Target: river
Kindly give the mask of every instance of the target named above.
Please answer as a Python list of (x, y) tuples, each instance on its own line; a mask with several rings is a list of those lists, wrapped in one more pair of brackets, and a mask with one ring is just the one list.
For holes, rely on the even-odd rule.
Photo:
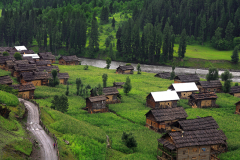
[[(166, 66), (148, 65), (144, 64), (140, 64), (141, 66), (141, 70), (144, 72), (155, 73), (166, 72), (170, 72), (172, 71), (172, 67)], [(175, 69), (175, 73), (178, 74), (192, 74), (197, 73), (201, 78), (205, 78), (205, 77), (208, 72), (209, 71), (204, 69), (200, 69), (186, 68), (176, 67)], [(106, 62), (105, 60), (91, 59), (83, 58), (79, 58), (81, 62), (82, 65), (88, 65), (97, 67), (102, 68), (106, 67)], [(124, 65), (127, 63), (123, 62), (112, 61), (111, 64), (110, 69), (115, 69), (120, 65)], [(232, 82), (240, 82), (240, 72), (231, 72), (233, 76), (232, 80), (234, 81)], [(133, 63), (131, 63), (134, 68), (135, 72), (136, 70), (137, 64)], [(225, 71), (219, 71), (219, 75), (220, 75)]]

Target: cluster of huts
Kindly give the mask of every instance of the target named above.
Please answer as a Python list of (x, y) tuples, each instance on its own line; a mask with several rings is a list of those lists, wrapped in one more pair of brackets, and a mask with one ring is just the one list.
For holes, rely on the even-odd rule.
[[(57, 76), (61, 84), (67, 84), (69, 77), (68, 73), (59, 73), (59, 69), (58, 66), (54, 66), (51, 64), (55, 63), (55, 56), (50, 52), (40, 53), (36, 54), (31, 50), (27, 50), (26, 46), (17, 46), (13, 47), (0, 47), (0, 68), (7, 71), (10, 71), (12, 76), (17, 78), (20, 83), (19, 85), (12, 85), (13, 81), (9, 76), (0, 76), (0, 84), (8, 85), (13, 88), (18, 90), (20, 96), (27, 99), (32, 99), (34, 96), (35, 85), (36, 86), (48, 85), (49, 80), (52, 76), (51, 72), (53, 69), (57, 70), (58, 74)], [(75, 56), (62, 56), (59, 58), (59, 62), (64, 65), (75, 65), (79, 64), (79, 59)], [(22, 60), (16, 60), (13, 55), (18, 51), (22, 56)], [(2, 53), (4, 52), (8, 52), (10, 56), (3, 56)]]

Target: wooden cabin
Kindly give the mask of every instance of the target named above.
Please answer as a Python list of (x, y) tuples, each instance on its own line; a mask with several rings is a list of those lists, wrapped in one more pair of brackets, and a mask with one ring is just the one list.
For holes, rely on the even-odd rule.
[(174, 83), (169, 87), (168, 88), (173, 91), (176, 91), (180, 99), (189, 99), (189, 97), (191, 94), (199, 91), (195, 83), (193, 82), (189, 82), (191, 83)]
[(40, 60), (42, 61), (37, 61), (36, 64), (36, 66), (52, 66), (52, 62), (49, 60)]
[(227, 151), (227, 144), (226, 142), (227, 138), (222, 130), (217, 130), (219, 127), (215, 120), (211, 117), (200, 118), (187, 120), (182, 120), (177, 122), (180, 126), (181, 131), (173, 131), (166, 134), (161, 137), (158, 141), (159, 142), (158, 147), (158, 151), (157, 156), (158, 160), (164, 160), (168, 159), (175, 160), (185, 160), (183, 159), (190, 160), (220, 160), (217, 158), (218, 154), (223, 153)]
[(21, 56), (26, 57), (32, 57), (35, 62), (39, 61), (40, 60), (40, 56), (39, 58), (38, 54), (24, 54)]
[(221, 84), (220, 80), (212, 80), (208, 81), (200, 81), (196, 83), (197, 87), (198, 87), (200, 92), (213, 92), (218, 93), (222, 92), (222, 82)]
[(22, 72), (34, 72), (38, 71), (37, 66), (36, 68), (36, 64), (17, 64), (19, 65), (15, 65), (13, 70), (12, 72), (12, 76), (15, 77), (19, 77)]
[(5, 85), (12, 85), (13, 81), (10, 76), (0, 76), (0, 84)]
[(231, 87), (229, 94), (234, 95), (232, 96), (236, 97), (240, 98), (240, 86), (235, 86)]
[(58, 66), (37, 66), (38, 71), (40, 72), (47, 71), (45, 72), (51, 73), (53, 69), (54, 71), (54, 69), (57, 70), (58, 74), (59, 72), (60, 71)]
[(34, 97), (34, 90), (36, 89), (33, 83), (32, 82), (28, 82), (28, 83), (21, 84), (9, 86), (11, 87), (17, 90), (18, 90), (18, 96), (25, 99), (33, 99)]
[[(67, 73), (58, 73), (57, 76), (59, 80), (60, 84), (62, 84), (66, 85), (69, 78), (69, 74)], [(48, 74), (50, 79), (51, 77), (52, 79), (52, 74), (51, 73)]]
[(57, 60), (59, 60), (59, 64), (62, 65), (79, 65), (79, 60), (77, 56), (75, 55), (71, 56), (62, 56)]
[(167, 131), (178, 130), (177, 125), (176, 127), (177, 123), (176, 122), (180, 120), (185, 120), (188, 116), (183, 107), (175, 107), (177, 108), (159, 109), (153, 109), (149, 111), (146, 115), (146, 127), (147, 127), (156, 131), (156, 132), (160, 132), (162, 133)]
[(40, 58), (40, 60), (49, 60), (52, 62), (50, 63), (55, 63), (55, 61), (56, 57), (50, 52), (47, 52), (43, 53), (38, 53), (38, 54)]
[(164, 79), (170, 79), (171, 75), (171, 73), (169, 72), (164, 72), (162, 73), (158, 73), (153, 77), (158, 77)]
[(133, 70), (134, 72), (134, 67), (131, 65), (127, 65), (129, 66), (120, 66), (116, 69), (116, 73), (119, 74), (133, 74), (134, 73)]
[(147, 107), (156, 108), (173, 108), (177, 107), (177, 102), (179, 99), (179, 97), (176, 91), (163, 91), (159, 92), (151, 92), (146, 98), (146, 105)]
[(17, 65), (18, 65), (21, 64), (19, 65), (24, 64), (22, 65), (26, 64), (25, 65), (29, 64), (28, 61), (29, 60), (9, 60), (11, 61), (6, 61), (5, 70), (7, 71), (11, 71), (11, 73), (14, 69), (14, 66)]
[(86, 98), (86, 108), (88, 111), (88, 112), (92, 114), (92, 113), (103, 112), (108, 112), (108, 108), (106, 106), (106, 102), (107, 98), (103, 95), (102, 96), (98, 96)]
[[(112, 87), (107, 87), (103, 88), (103, 95), (105, 95), (107, 99), (106, 102), (108, 104), (121, 103), (120, 99), (118, 97), (119, 93), (117, 89), (118, 88)], [(91, 97), (94, 97), (93, 89), (89, 92), (91, 92)]]
[(214, 108), (219, 106), (216, 103), (217, 98), (218, 98), (215, 92), (201, 92), (199, 93), (194, 93), (189, 96), (189, 102), (188, 102), (191, 107), (192, 105), (192, 108)]
[(174, 83), (184, 83), (195, 82), (196, 83), (200, 81), (200, 79), (197, 74), (186, 74), (184, 75), (179, 75), (175, 76), (174, 81)]
[(28, 60), (28, 63), (31, 64), (35, 64), (36, 63), (32, 57), (23, 57), (23, 60)]
[(6, 65), (6, 61), (14, 60), (16, 59), (12, 56), (2, 56), (0, 59), (0, 69), (5, 69)]
[(25, 83), (32, 82), (34, 86), (37, 86), (48, 85), (48, 73), (44, 72), (24, 72), (20, 74), (20, 83), (24, 84)]
[(116, 89), (120, 89), (124, 87), (122, 86), (126, 83), (124, 82), (114, 82), (113, 85), (113, 87), (118, 88)]
[(239, 114), (240, 116), (240, 101), (235, 104), (236, 105), (236, 109), (235, 114)]

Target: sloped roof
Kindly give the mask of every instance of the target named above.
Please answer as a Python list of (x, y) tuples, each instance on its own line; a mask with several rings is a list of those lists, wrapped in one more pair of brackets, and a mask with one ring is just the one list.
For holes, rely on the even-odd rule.
[(38, 59), (41, 58), (37, 55), (39, 54), (23, 54), (23, 57), (32, 57), (34, 59)]
[(24, 72), (22, 73), (21, 74), (21, 75), (25, 81), (29, 81), (38, 80), (48, 79), (48, 73), (44, 72)]
[(188, 97), (192, 98), (191, 99), (199, 100), (210, 99), (217, 99), (218, 97), (215, 92), (205, 92), (201, 93), (194, 93)]
[(200, 79), (197, 74), (186, 74), (184, 75), (178, 75), (173, 79), (178, 79), (182, 82), (196, 82), (200, 81)]
[(240, 93), (240, 86), (234, 86), (232, 87), (231, 88), (229, 93)]
[(36, 64), (18, 64), (14, 66), (14, 70), (17, 71), (37, 71), (38, 70), (36, 66)]
[[(59, 79), (69, 79), (69, 74), (67, 73), (58, 73), (57, 76)], [(48, 76), (50, 78), (52, 78), (52, 74), (50, 72)]]
[(87, 98), (91, 101), (90, 102), (105, 101), (107, 99), (104, 95), (99, 96), (91, 97)]
[(7, 62), (5, 61), (14, 60), (16, 59), (12, 56), (2, 56), (0, 59), (0, 64), (3, 64)]
[(59, 72), (60, 71), (58, 66), (37, 66), (37, 67), (40, 73), (40, 71), (42, 71), (47, 70), (45, 71), (50, 72), (54, 69), (55, 69)]
[(161, 73), (157, 73), (155, 76), (155, 77), (159, 77), (165, 79), (170, 79), (171, 75), (171, 73), (169, 72), (165, 72)]
[(62, 59), (61, 58), (65, 61), (67, 62), (74, 61), (79, 61), (78, 57), (75, 55), (71, 56), (62, 56), (58, 59)]
[[(170, 145), (164, 141), (167, 141), (162, 139), (165, 139), (163, 138), (157, 141), (161, 142), (159, 143), (163, 142), (168, 145), (164, 146), (167, 147), (169, 146), (169, 149), (174, 150), (172, 149), (179, 148), (195, 146), (212, 145), (221, 144), (225, 144), (225, 136), (222, 135), (223, 132), (216, 129), (207, 129), (209, 130), (204, 130), (188, 131), (184, 131), (183, 135), (181, 132), (170, 132), (166, 134), (170, 136), (171, 136), (172, 139), (174, 144)], [(172, 146), (174, 145), (175, 147)]]
[(208, 81), (199, 81), (198, 84), (199, 84), (204, 88), (218, 88), (222, 87), (222, 85), (220, 81), (221, 80), (212, 80)]
[(174, 83), (168, 88), (171, 89), (171, 88), (177, 92), (181, 92), (192, 91), (199, 91), (199, 90), (195, 83), (194, 82), (191, 82), (187, 83)]
[(146, 115), (146, 117), (149, 113), (153, 113), (152, 114), (157, 122), (170, 121), (174, 120), (187, 118), (188, 116), (186, 112), (183, 107), (176, 107), (176, 108), (160, 109), (153, 109), (149, 111)]
[(208, 117), (199, 118), (195, 119), (191, 119), (178, 121), (178, 122), (183, 130), (186, 131), (199, 130), (214, 129), (218, 129), (219, 127), (217, 123), (214, 119), (214, 118), (210, 116)]
[(7, 51), (12, 51), (14, 49), (11, 47), (0, 47), (0, 52)]
[(32, 50), (22, 50), (23, 53), (28, 54), (34, 54), (34, 51)]
[(19, 64), (29, 64), (28, 61), (29, 60), (9, 60), (11, 61), (6, 61), (6, 65), (9, 65), (7, 66), (12, 67)]
[(26, 50), (28, 49), (24, 46), (15, 46), (14, 48), (18, 51)]
[(35, 62), (32, 57), (23, 57), (23, 60), (29, 60), (27, 61), (31, 64), (34, 64)]
[(51, 65), (52, 64), (50, 60), (43, 60), (41, 61), (36, 61), (36, 65), (38, 66)]
[(47, 53), (38, 53), (41, 58), (41, 59), (46, 60), (55, 60), (55, 56), (50, 52), (45, 52)]
[(161, 91), (159, 92), (152, 92), (150, 93), (152, 96), (155, 102), (168, 101), (179, 100), (179, 97), (176, 91)]
[(166, 147), (170, 149), (171, 150), (177, 149), (176, 148), (176, 146), (175, 145), (171, 143), (167, 140), (163, 138), (159, 138), (161, 139), (158, 139), (158, 142), (162, 144)]
[(124, 82), (114, 82), (113, 85), (120, 86), (124, 85), (126, 83)]
[(103, 93), (104, 95), (108, 95), (119, 94), (118, 90), (114, 87), (107, 87), (103, 88)]
[(120, 66), (116, 69), (120, 68), (122, 70), (134, 70), (134, 67), (131, 65), (127, 65), (129, 66)]
[(26, 91), (35, 90), (36, 89), (32, 82), (27, 82), (29, 83), (25, 83), (20, 85), (20, 84), (16, 85), (12, 85), (9, 87), (11, 87), (19, 91), (19, 92)]
[(0, 76), (0, 84), (6, 84), (13, 83), (13, 81), (10, 76)]

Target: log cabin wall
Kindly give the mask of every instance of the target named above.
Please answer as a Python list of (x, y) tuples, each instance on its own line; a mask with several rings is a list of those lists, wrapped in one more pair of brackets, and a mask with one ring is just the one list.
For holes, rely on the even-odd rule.
[(60, 84), (65, 84), (65, 83), (64, 79), (59, 79)]
[(150, 93), (147, 97), (147, 106), (153, 108), (157, 107), (156, 106), (156, 104), (151, 94)]
[(122, 74), (133, 74), (133, 70), (126, 70), (122, 72), (124, 73)]
[(60, 65), (66, 65), (66, 62), (62, 59), (60, 59), (59, 62)]
[(120, 103), (120, 100), (118, 100), (117, 95), (108, 95), (106, 96), (108, 99), (106, 101), (107, 104), (116, 103)]
[(33, 80), (35, 81), (30, 81), (32, 82), (34, 86), (41, 86), (42, 85), (42, 81), (40, 80)]
[(19, 96), (25, 99), (31, 99), (29, 98), (30, 96), (30, 91), (26, 91), (24, 92), (18, 92), (18, 96)]
[(237, 104), (236, 107), (236, 112), (235, 113), (240, 115), (240, 104)]
[(4, 69), (5, 68), (5, 64), (0, 64), (0, 69)]
[(120, 74), (124, 74), (123, 73), (122, 69), (118, 68), (116, 72), (116, 73)]
[(234, 97), (236, 97), (240, 98), (240, 93), (234, 93)]
[(191, 92), (181, 92), (180, 97), (182, 99), (189, 99), (189, 96), (193, 93)]
[(210, 152), (211, 151), (210, 146), (193, 146), (195, 147), (191, 147), (179, 148), (177, 151), (177, 160), (210, 160), (211, 155)]

